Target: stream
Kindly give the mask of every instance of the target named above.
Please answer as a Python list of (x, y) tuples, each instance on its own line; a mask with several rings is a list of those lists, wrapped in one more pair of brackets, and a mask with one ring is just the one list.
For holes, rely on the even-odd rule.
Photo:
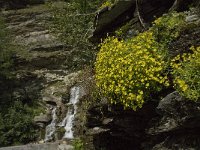
[(72, 139), (74, 138), (73, 129), (73, 123), (77, 110), (77, 103), (79, 102), (81, 95), (81, 88), (77, 86), (75, 86), (70, 89), (70, 99), (68, 103), (67, 104), (68, 110), (66, 116), (63, 120), (62, 122), (58, 123), (57, 122), (56, 108), (53, 108), (52, 111), (52, 120), (50, 124), (46, 126), (45, 138), (44, 140), (45, 142), (52, 141), (54, 137), (55, 132), (57, 127), (64, 127), (65, 129), (65, 133), (63, 137), (65, 139)]

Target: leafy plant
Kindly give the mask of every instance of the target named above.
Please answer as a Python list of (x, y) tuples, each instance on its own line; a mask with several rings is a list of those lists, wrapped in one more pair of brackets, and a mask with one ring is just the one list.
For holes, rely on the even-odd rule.
[(80, 139), (75, 139), (73, 142), (74, 150), (83, 150), (83, 141)]
[(0, 20), (0, 86), (0, 141), (0, 147), (2, 146), (6, 146), (18, 144), (25, 144), (31, 141), (33, 141), (38, 137), (37, 128), (32, 121), (35, 114), (37, 114), (40, 112), (38, 107), (36, 104), (36, 102), (30, 106), (24, 101), (23, 100), (28, 97), (19, 96), (14, 95), (14, 89), (16, 85), (17, 81), (17, 77), (16, 79), (13, 67), (14, 69), (14, 60), (13, 62), (14, 49), (15, 49), (19, 48), (11, 42), (11, 40), (9, 32), (6, 28), (4, 21), (1, 17)]
[[(75, 67), (76, 69), (84, 66), (85, 65), (91, 65), (94, 60), (94, 56), (96, 53), (95, 48), (96, 50), (96, 46), (89, 41), (89, 37), (92, 35), (93, 29), (93, 20), (95, 16), (95, 13), (90, 11), (95, 7), (90, 6), (89, 8), (88, 4), (93, 4), (92, 2), (87, 4), (87, 5), (88, 10), (83, 10), (81, 4), (76, 1), (73, 2), (69, 2), (63, 3), (62, 8), (58, 7), (57, 7), (55, 3), (50, 3), (49, 5), (53, 11), (52, 12), (53, 16), (51, 22), (50, 29), (55, 35), (57, 37), (71, 49), (72, 53), (71, 55), (73, 55), (76, 57), (76, 61), (72, 60), (71, 61), (70, 67)], [(73, 58), (74, 57), (69, 57), (68, 60)]]
[(115, 2), (115, 0), (105, 0), (107, 1), (103, 2), (99, 8), (99, 9), (103, 9), (105, 7), (111, 7)]
[(7, 30), (5, 25), (4, 22), (3, 18), (0, 17), (0, 76), (5, 78), (5, 77), (9, 78), (11, 74), (11, 72), (9, 72), (10, 67), (11, 69), (12, 64), (12, 60), (11, 58), (13, 54), (12, 47), (8, 34), (9, 31)]
[(104, 90), (104, 93), (110, 97), (111, 103), (123, 103), (126, 107), (130, 107), (135, 110), (139, 107), (141, 108), (145, 100), (152, 91), (160, 91), (162, 83), (168, 87), (167, 77), (163, 74), (166, 67), (162, 55), (159, 54), (159, 45), (154, 39), (152, 32), (148, 31), (138, 35), (138, 36), (128, 41), (120, 41), (115, 38), (109, 38), (104, 41), (101, 46), (100, 52), (97, 57), (96, 68), (96, 78), (98, 86)]
[(173, 72), (172, 72), (174, 79), (174, 86), (182, 95), (191, 100), (197, 101), (200, 97), (200, 46), (198, 47), (192, 47), (191, 49), (193, 53), (185, 53), (181, 55), (178, 55), (172, 60), (171, 65), (173, 69)]
[(166, 46), (173, 40), (177, 38), (179, 36), (182, 29), (186, 24), (185, 19), (186, 15), (183, 13), (172, 12), (172, 13), (165, 14), (161, 17), (155, 20), (151, 29), (153, 32), (154, 36), (156, 39), (156, 41), (161, 43), (165, 45)]
[(7, 113), (1, 115), (0, 118), (1, 118), (0, 125), (0, 146), (5, 146), (19, 144), (23, 143), (24, 144), (28, 143), (28, 142), (36, 140), (36, 139), (38, 136), (37, 129), (35, 125), (33, 124), (32, 120), (35, 114), (32, 108), (28, 107), (27, 105), (23, 105), (21, 102), (17, 101), (12, 103), (14, 104), (13, 105), (7, 109)]
[(80, 2), (75, 1), (73, 2), (62, 3), (62, 8), (55, 6), (58, 5), (54, 3), (50, 3), (49, 5), (53, 11), (52, 10), (53, 15), (51, 27), (50, 26), (51, 31), (57, 35), (60, 39), (68, 45), (70, 45), (74, 47), (77, 47), (82, 46), (83, 49), (85, 46), (89, 46), (92, 44), (88, 41), (88, 37), (92, 34), (93, 24), (92, 22), (95, 15), (95, 13), (91, 13), (86, 11), (84, 7), (82, 3)]
[(168, 52), (168, 44), (179, 36), (181, 30), (185, 23), (185, 19), (184, 14), (180, 13), (173, 13), (159, 18), (154, 22), (152, 27), (147, 31), (141, 33), (137, 36), (127, 40), (121, 40), (121, 41), (114, 37), (109, 37), (103, 41), (100, 45), (100, 52), (98, 53), (95, 65), (96, 76), (96, 80), (97, 84), (103, 91), (106, 96), (110, 99), (111, 103), (122, 103), (125, 107), (129, 107), (136, 111), (137, 108), (141, 108), (144, 103), (150, 96), (152, 94), (161, 90), (165, 86), (169, 86), (169, 81), (167, 76), (170, 72), (168, 71), (170, 59)]

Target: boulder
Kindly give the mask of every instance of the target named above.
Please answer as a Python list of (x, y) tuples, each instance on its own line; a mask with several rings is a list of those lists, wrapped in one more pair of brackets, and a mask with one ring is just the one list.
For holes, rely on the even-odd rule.
[[(107, 7), (97, 12), (95, 20), (95, 29), (93, 33), (93, 37), (90, 39), (95, 41), (102, 38), (102, 37), (106, 37), (107, 34), (114, 34), (114, 31), (118, 28), (124, 25), (128, 22), (130, 21), (131, 25), (130, 32), (132, 27), (135, 30), (142, 31), (151, 24), (151, 22), (155, 20), (156, 18), (161, 16), (169, 11), (174, 10), (183, 11), (187, 10), (189, 5), (193, 4), (194, 5), (199, 5), (199, 4), (198, 0), (165, 0), (167, 1), (161, 0), (146, 0), (138, 1), (137, 6), (136, 4), (136, 0), (120, 0), (115, 3), (111, 8)], [(181, 1), (177, 3), (176, 4), (177, 1)]]
[(102, 34), (102, 30), (105, 34), (105, 32), (110, 32), (108, 31), (115, 29), (113, 28), (119, 25), (124, 22), (128, 21), (129, 20), (133, 17), (134, 9), (135, 9), (134, 4), (135, 6), (135, 0), (124, 1), (124, 0), (123, 1), (119, 1), (111, 8), (104, 8), (101, 10), (97, 12), (96, 20), (95, 23), (95, 27), (94, 36), (99, 36)]
[(120, 0), (110, 8), (105, 8), (97, 12), (96, 18), (95, 21), (95, 30), (94, 30), (92, 39), (98, 39), (102, 37), (106, 36), (107, 33), (110, 33), (114, 31), (119, 27), (125, 24), (129, 21), (132, 20), (132, 25), (137, 29), (141, 30), (142, 26), (141, 21), (138, 16), (138, 10), (139, 9), (140, 16), (144, 21), (145, 23), (149, 23), (155, 19), (157, 17), (161, 16), (162, 14), (167, 12), (173, 4), (175, 0), (162, 1), (164, 0), (145, 0), (139, 1), (138, 5), (138, 9), (136, 8), (136, 0), (130, 0), (126, 1), (124, 0)]
[(10, 0), (8, 1), (4, 0), (0, 0), (0, 8), (11, 9), (19, 9), (24, 8), (28, 5), (31, 5), (42, 4), (46, 1), (44, 0)]
[(165, 98), (161, 100), (157, 108), (157, 109), (162, 111), (163, 112), (163, 116), (168, 116), (175, 119), (181, 126), (186, 127), (193, 128), (200, 127), (199, 123), (198, 123), (200, 119), (200, 102), (196, 102), (191, 100), (186, 99), (183, 97), (177, 92), (173, 92), (165, 97)]
[(200, 117), (200, 103), (186, 99), (179, 94), (177, 91), (171, 93), (161, 100), (158, 105), (157, 110), (157, 111), (160, 115), (159, 119), (156, 121), (152, 123), (152, 127), (146, 132), (147, 134), (154, 135), (164, 140), (161, 141), (153, 147), (153, 150), (166, 149), (181, 149), (193, 149), (195, 150), (200, 148), (198, 142), (200, 139), (200, 131), (199, 133), (200, 127), (200, 123), (199, 125)]
[(34, 121), (37, 125), (37, 123), (42, 123), (46, 124), (50, 122), (52, 118), (51, 119), (51, 114), (42, 114), (38, 116), (36, 116), (34, 117)]

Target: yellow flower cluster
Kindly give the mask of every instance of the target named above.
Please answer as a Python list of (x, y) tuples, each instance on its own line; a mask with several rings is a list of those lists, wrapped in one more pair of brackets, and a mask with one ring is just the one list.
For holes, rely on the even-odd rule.
[(159, 45), (154, 39), (153, 35), (151, 31), (147, 31), (133, 38), (126, 41), (120, 41), (116, 38), (112, 37), (108, 37), (101, 45), (101, 49), (97, 56), (97, 59), (95, 64), (96, 76), (96, 80), (97, 84), (111, 100), (111, 103), (122, 103), (126, 107), (130, 107), (134, 110), (142, 107), (145, 98), (149, 95), (151, 91), (158, 91), (160, 85), (169, 85), (167, 77), (165, 75), (161, 75), (165, 69), (165, 62), (163, 59), (162, 55), (159, 54)]
[[(170, 13), (159, 18), (154, 22), (152, 27), (148, 31), (138, 34), (138, 36), (125, 40), (119, 40), (114, 37), (108, 37), (100, 46), (100, 52), (98, 53), (95, 65), (97, 85), (102, 89), (106, 96), (110, 99), (111, 103), (122, 103), (125, 107), (129, 107), (135, 110), (138, 108), (142, 107), (143, 103), (147, 100), (149, 95), (158, 91), (165, 86), (169, 86), (168, 74), (172, 73), (174, 77), (174, 84), (176, 88), (190, 96), (197, 99), (200, 87), (199, 72), (200, 69), (193, 69), (199, 67), (199, 50), (193, 48), (193, 54), (183, 54), (182, 56), (178, 56), (171, 61), (169, 60), (168, 48), (168, 44), (179, 36), (180, 33), (186, 24), (185, 19), (185, 13)], [(128, 29), (129, 24), (124, 28), (127, 30), (122, 30), (116, 31), (116, 35), (121, 37)], [(175, 71), (169, 72), (171, 67)], [(180, 63), (176, 63), (182, 59), (184, 60)], [(172, 63), (170, 68), (170, 61)], [(184, 75), (184, 70), (186, 74), (188, 75)]]
[(102, 4), (99, 8), (99, 9), (103, 9), (105, 7), (111, 7), (114, 3), (110, 0), (108, 0), (103, 3)]
[(194, 100), (199, 100), (200, 96), (200, 46), (195, 48), (193, 47), (191, 47), (192, 53), (185, 53), (181, 55), (177, 55), (171, 62), (171, 65), (173, 69), (173, 71), (172, 73), (174, 77), (174, 87), (184, 96), (189, 99)]

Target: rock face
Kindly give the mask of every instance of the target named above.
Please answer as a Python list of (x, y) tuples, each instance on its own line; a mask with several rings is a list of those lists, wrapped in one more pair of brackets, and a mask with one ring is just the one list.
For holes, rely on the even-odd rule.
[(200, 104), (193, 101), (187, 100), (180, 96), (176, 91), (169, 94), (158, 103), (154, 102), (149, 102), (141, 109), (136, 112), (129, 110), (124, 110), (119, 106), (113, 106), (109, 108), (107, 105), (101, 105), (91, 108), (88, 115), (88, 122), (87, 127), (90, 129), (86, 131), (86, 135), (88, 142), (94, 143), (93, 147), (87, 149), (92, 149), (101, 150), (99, 149), (120, 150), (126, 148), (126, 150), (142, 150), (151, 149), (158, 150), (165, 149), (169, 150), (178, 149), (192, 149), (196, 150), (200, 148), (198, 143), (200, 139), (200, 126), (199, 124)]
[(73, 147), (69, 145), (63, 144), (61, 144), (57, 142), (57, 143), (40, 144), (33, 144), (35, 145), (31, 144), (23, 146), (5, 147), (7, 148), (3, 147), (5, 148), (0, 148), (0, 150), (73, 150)]
[(51, 121), (51, 116), (46, 114), (41, 114), (40, 116), (36, 116), (34, 119), (34, 122), (39, 123), (47, 123)]
[(197, 144), (200, 139), (199, 136), (199, 132), (200, 126), (198, 122), (199, 122), (200, 118), (200, 103), (199, 103), (184, 99), (183, 97), (178, 94), (178, 92), (173, 92), (165, 97), (165, 98), (161, 100), (157, 108), (158, 111), (162, 117), (158, 120), (154, 127), (149, 129), (148, 132), (149, 134), (154, 135), (156, 134), (159, 135), (163, 134), (167, 136), (161, 143), (156, 145), (153, 149), (158, 149), (162, 148), (169, 149), (177, 149), (175, 148), (183, 149), (198, 149), (200, 148), (198, 144)]
[(124, 22), (125, 22), (129, 20), (133, 17), (135, 9), (134, 7), (135, 1), (136, 0), (131, 0), (127, 1), (120, 1), (113, 7), (111, 9), (107, 8), (107, 9), (105, 8), (97, 13), (96, 20), (96, 24), (95, 22), (96, 28), (95, 26), (94, 36), (101, 36), (102, 31), (104, 32), (108, 32), (112, 30), (117, 26), (121, 25), (123, 21)]
[[(131, 0), (127, 1), (121, 0), (123, 1), (118, 1), (112, 8), (102, 11), (104, 12), (99, 11), (99, 13), (97, 13), (95, 26), (95, 30), (93, 34), (93, 38), (99, 38), (104, 36), (108, 33), (110, 33), (120, 26), (124, 25), (126, 22), (132, 20), (132, 25), (136, 28), (134, 29), (140, 30), (143, 28), (139, 19), (138, 14), (138, 10), (136, 7), (136, 0)], [(169, 9), (173, 4), (174, 0), (163, 1), (164, 0), (144, 0), (139, 2), (138, 4), (140, 16), (144, 21), (146, 23), (150, 23), (157, 15), (157, 17), (168, 11)]]
[[(196, 150), (200, 149), (199, 145), (200, 139), (200, 130), (199, 119), (200, 103), (188, 100), (184, 98), (175, 91), (165, 91), (163, 100), (151, 101), (147, 103), (140, 109), (136, 112), (129, 110), (125, 110), (120, 106), (110, 106), (106, 103), (97, 104), (89, 109), (87, 116), (87, 120), (85, 136), (86, 142), (88, 145), (87, 149), (96, 150), (106, 149), (107, 150), (120, 150), (124, 149), (129, 150), (173, 150), (177, 149), (178, 150), (189, 149)], [(129, 20), (133, 25), (134, 29), (139, 29), (142, 25), (137, 26), (140, 21), (135, 12), (136, 9), (134, 1), (128, 1), (123, 5), (121, 0), (109, 9), (105, 9), (97, 14), (96, 25), (96, 29), (94, 32), (94, 38), (98, 38), (102, 37), (108, 33), (112, 33), (117, 27), (119, 27)], [(194, 26), (183, 31), (178, 39), (174, 41), (170, 44), (170, 53), (172, 56), (188, 51), (191, 45), (200, 45), (199, 38), (199, 26)], [(141, 16), (146, 24), (154, 20), (154, 16), (159, 16), (168, 11), (173, 5), (175, 1), (144, 0), (139, 4)], [(189, 14), (185, 21), (192, 22), (199, 22), (199, 15)], [(186, 9), (184, 2), (189, 3), (198, 2), (196, 1), (182, 1), (176, 9), (181, 10)], [(112, 13), (114, 12), (123, 8), (121, 13)]]
[[(21, 48), (16, 50), (15, 62), (15, 70), (17, 70), (17, 80), (19, 80), (19, 85), (15, 86), (14, 92), (14, 96), (19, 97), (26, 97), (30, 102), (35, 101), (39, 101), (40, 107), (43, 107), (43, 113), (35, 117), (33, 121), (38, 125), (41, 130), (41, 135), (38, 139), (38, 141), (44, 139), (44, 135), (43, 130), (45, 130), (45, 126), (51, 122), (52, 118), (51, 112), (52, 108), (56, 108), (56, 115), (58, 116), (56, 121), (60, 122), (66, 115), (68, 106), (66, 104), (68, 103), (70, 95), (70, 88), (75, 84), (76, 84), (81, 73), (79, 70), (81, 68), (78, 64), (83, 66), (90, 61), (85, 53), (85, 50), (76, 49), (63, 43), (58, 39), (49, 30), (49, 22), (51, 18), (51, 10), (46, 5), (40, 4), (42, 5), (32, 5), (23, 9), (11, 10), (6, 10), (2, 11), (2, 15), (5, 17), (6, 25), (10, 30), (12, 34), (14, 43), (17, 43)], [(53, 139), (56, 140), (61, 139), (63, 135), (56, 137)], [(63, 132), (62, 128), (60, 132), (64, 133)]]
[[(105, 8), (99, 11), (96, 16), (95, 25), (95, 32), (94, 30), (92, 39), (95, 40), (99, 39), (106, 36), (108, 34), (112, 35), (115, 30), (121, 26), (126, 25), (127, 21), (131, 21), (131, 25), (134, 30), (142, 31), (146, 27), (148, 27), (155, 18), (160, 17), (162, 14), (167, 13), (176, 1), (177, 0), (169, 0), (165, 1), (161, 0), (146, 0), (138, 1), (136, 4), (136, 0), (120, 0), (110, 8)], [(181, 11), (188, 9), (188, 7), (187, 6), (193, 3), (197, 6), (198, 1), (192, 0), (181, 0), (181, 2), (173, 9)]]
[(45, 0), (11, 0), (7, 1), (3, 0), (0, 0), (0, 8), (9, 9), (18, 9), (26, 7), (28, 5), (32, 5), (41, 4), (45, 2)]

